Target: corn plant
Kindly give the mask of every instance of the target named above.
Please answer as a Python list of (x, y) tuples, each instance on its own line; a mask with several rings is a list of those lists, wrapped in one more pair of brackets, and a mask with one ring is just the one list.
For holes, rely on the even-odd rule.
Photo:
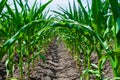
[[(34, 37), (32, 33), (40, 31), (43, 28), (48, 24), (48, 21), (46, 19), (47, 14), (43, 14), (43, 12), (46, 7), (51, 1), (49, 1), (43, 5), (41, 3), (39, 7), (38, 8), (37, 1), (38, 0), (35, 0), (33, 5), (31, 9), (30, 7), (27, 0), (25, 0), (25, 4), (20, 0), (19, 1), (13, 0), (14, 6), (14, 11), (10, 6), (9, 4), (5, 4), (7, 9), (7, 13), (6, 11), (2, 13), (2, 17), (4, 17), (4, 20), (2, 21), (9, 21), (10, 24), (6, 25), (10, 27), (11, 28), (5, 28), (10, 30), (7, 31), (10, 33), (8, 37), (6, 38), (7, 40), (3, 45), (1, 50), (1, 54), (0, 59), (5, 55), (6, 51), (10, 51), (8, 53), (8, 60), (6, 62), (6, 66), (8, 75), (11, 74), (10, 78), (11, 76), (12, 78), (13, 70), (14, 63), (13, 59), (15, 54), (16, 56), (16, 52), (19, 56), (19, 64), (18, 64), (20, 71), (20, 78), (23, 79), (23, 61), (24, 56), (28, 56), (27, 57), (28, 64), (27, 62), (28, 70), (28, 79), (30, 76), (30, 64), (35, 58), (34, 56), (39, 56), (38, 55), (38, 53), (34, 55), (34, 48), (36, 47), (31, 47), (35, 45), (36, 44), (33, 44), (35, 40), (34, 41)], [(39, 52), (40, 57), (45, 60), (43, 56)], [(18, 8), (18, 4), (21, 9), (20, 11)], [(31, 55), (34, 57), (31, 58), (30, 54)], [(47, 42), (48, 42), (47, 38), (46, 41)]]
[[(0, 22), (1, 20), (0, 24), (0, 49), (2, 45), (3, 40), (2, 42), (2, 38), (4, 37), (1, 36), (5, 34), (4, 28), (1, 24), (2, 24), (1, 18), (2, 18), (0, 15)], [(8, 0), (2, 0), (0, 3), (0, 14), (1, 14), (7, 1)]]
[[(88, 73), (87, 74), (87, 78), (85, 79), (89, 80), (90, 77), (89, 74), (90, 73), (96, 74), (96, 78), (98, 79), (102, 79), (103, 78), (102, 71), (102, 67), (104, 66), (104, 62), (108, 59), (106, 58), (103, 59), (104, 55), (103, 52), (104, 50), (107, 54), (111, 53), (110, 47), (109, 47), (112, 42), (109, 40), (113, 38), (114, 37), (109, 35), (113, 35), (113, 29), (112, 25), (113, 25), (112, 19), (112, 15), (110, 11), (109, 5), (110, 5), (108, 0), (104, 1), (100, 0), (93, 0), (92, 2), (92, 6), (90, 7), (88, 2), (87, 5), (88, 3), (87, 9), (88, 7), (88, 11), (86, 11), (86, 10), (81, 1), (82, 0), (77, 0), (78, 5), (77, 7), (74, 1), (73, 8), (70, 3), (69, 1), (69, 5), (68, 9), (65, 9), (59, 6), (59, 8), (60, 12), (56, 11), (53, 12), (58, 13), (56, 14), (60, 15), (60, 19), (64, 21), (57, 24), (59, 26), (65, 26), (69, 28), (70, 29), (61, 30), (64, 31), (62, 35), (63, 35), (64, 38), (63, 38), (66, 44), (67, 45), (69, 46), (71, 51), (73, 51), (75, 50), (74, 54), (75, 53), (74, 57), (76, 55), (76, 51), (78, 55), (79, 53), (79, 57), (77, 54), (77, 58), (79, 59), (81, 54), (80, 55), (81, 51), (80, 53), (81, 50), (85, 58), (84, 61), (84, 70), (85, 70), (84, 74)], [(93, 51), (96, 51), (98, 56), (98, 69), (95, 71), (91, 70), (91, 65), (92, 65), (90, 61), (90, 57)], [(81, 28), (84, 26), (86, 28)], [(71, 28), (75, 28), (76, 29), (71, 29)], [(113, 46), (112, 49), (114, 48)], [(84, 45), (81, 45), (82, 44)]]
[(7, 1), (8, 0), (2, 0), (0, 3), (0, 15), (2, 11)]
[[(81, 32), (84, 32), (84, 33), (80, 34), (84, 36), (87, 37), (86, 33), (92, 34), (90, 36), (94, 36), (95, 38), (98, 39), (99, 42), (102, 44), (102, 46), (106, 49), (106, 52), (108, 49), (107, 46), (104, 43), (98, 34), (90, 26), (87, 26), (88, 25), (81, 24), (75, 21), (71, 21), (71, 20), (64, 20), (62, 22), (61, 21), (60, 22), (58, 21), (58, 22), (56, 22), (51, 26), (62, 27), (62, 28), (73, 28), (81, 31)], [(67, 40), (69, 42), (69, 40), (72, 41), (72, 39), (74, 39), (73, 37), (72, 39), (69, 39), (69, 38), (71, 38), (70, 35), (69, 36), (67, 35), (67, 37), (69, 40)], [(94, 49), (91, 47), (91, 50), (87, 52), (91, 53), (91, 50)], [(62, 34), (64, 39), (65, 38), (66, 39), (66, 37), (64, 37), (64, 35), (66, 36), (65, 34)], [(70, 45), (73, 45), (73, 47), (75, 46), (73, 45), (74, 43), (72, 42), (73, 44)], [(74, 48), (72, 49), (73, 50)], [(96, 73), (93, 73), (96, 74)], [(87, 32), (85, 33), (85, 32)], [(65, 43), (67, 43), (65, 42)], [(62, 30), (63, 31), (63, 30)], [(64, 30), (65, 31), (65, 30)], [(68, 44), (69, 45), (69, 44)], [(83, 46), (84, 47), (84, 46)], [(81, 48), (81, 47), (80, 47)], [(87, 54), (88, 55), (88, 54)], [(88, 61), (89, 62), (89, 61)], [(90, 65), (90, 64), (89, 65)], [(99, 77), (99, 76), (98, 76)]]
[[(0, 3), (0, 55), (0, 61), (6, 54), (8, 55), (8, 59), (6, 61), (7, 75), (11, 77), (13, 76), (14, 68), (14, 66), (18, 66), (20, 70), (20, 79), (22, 80), (24, 78), (23, 73), (24, 70), (23, 65), (25, 62), (27, 65), (28, 73), (28, 79), (30, 76), (30, 64), (33, 63), (33, 69), (34, 67), (34, 60), (39, 57), (43, 59), (44, 62), (46, 57), (42, 54), (42, 50), (47, 50), (47, 48), (50, 42), (57, 36), (59, 36), (64, 42), (67, 48), (70, 52), (71, 54), (77, 62), (79, 67), (80, 67), (82, 63), (84, 67), (83, 74), (81, 74), (81, 79), (85, 78), (83, 79), (89, 80), (90, 78), (90, 74), (91, 74), (95, 75), (97, 80), (99, 80), (104, 79), (103, 74), (103, 67), (106, 60), (109, 59), (112, 67), (114, 76), (115, 78), (113, 79), (119, 79), (120, 75), (119, 52), (120, 54), (120, 42), (119, 38), (120, 34), (120, 27), (119, 23), (120, 15), (120, 10), (118, 0), (92, 0), (92, 2), (91, 7), (88, 0), (87, 1), (87, 10), (85, 7), (82, 3), (81, 0), (77, 0), (76, 4), (74, 0), (72, 6), (70, 2), (69, 1), (68, 9), (64, 9), (63, 7), (59, 6), (58, 7), (60, 11), (52, 11), (57, 14), (53, 17), (49, 16), (48, 15), (49, 10), (45, 13), (44, 11), (48, 4), (49, 4), (53, 1), (51, 0), (44, 4), (42, 6), (41, 2), (39, 7), (37, 4), (37, 0), (35, 0), (31, 8), (29, 4), (28, 5), (28, 0), (23, 1), (21, 0), (13, 0), (14, 10), (7, 2), (7, 0), (2, 0)], [(98, 64), (95, 64), (91, 63), (90, 58), (94, 51), (96, 53), (98, 57)], [(15, 56), (18, 55), (19, 59), (18, 63), (14, 61), (14, 56)], [(97, 67), (94, 70), (90, 67)], [(27, 61), (22, 60), (27, 57)], [(59, 15), (59, 17), (56, 17), (56, 15)], [(5, 8), (8, 10), (3, 10)], [(82, 59), (82, 55), (84, 56)]]
[[(120, 33), (120, 22), (119, 24), (120, 16), (120, 8), (118, 2), (118, 0), (109, 0), (111, 7), (114, 19), (114, 25), (115, 23), (114, 28), (114, 37), (115, 41), (114, 39), (115, 43), (114, 42), (115, 46), (115, 47), (112, 54), (113, 54), (112, 61), (114, 62), (111, 62), (112, 68), (113, 68), (114, 76), (116, 77), (120, 77), (120, 66), (119, 62), (120, 58), (119, 60), (120, 52), (120, 39), (119, 41)], [(117, 55), (116, 56), (116, 54), (117, 54)]]

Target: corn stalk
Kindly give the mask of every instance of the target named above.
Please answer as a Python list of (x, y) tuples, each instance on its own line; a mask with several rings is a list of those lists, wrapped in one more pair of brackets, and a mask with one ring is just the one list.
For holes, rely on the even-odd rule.
[(115, 43), (115, 48), (113, 52), (113, 54), (117, 53), (117, 55), (114, 55), (113, 60), (114, 63), (112, 63), (112, 67), (114, 72), (114, 76), (116, 77), (120, 77), (120, 62), (119, 64), (120, 58), (119, 59), (120, 55), (120, 6), (119, 8), (118, 0), (109, 0), (109, 2), (110, 2), (113, 15), (114, 19), (114, 37), (115, 41), (114, 45)]

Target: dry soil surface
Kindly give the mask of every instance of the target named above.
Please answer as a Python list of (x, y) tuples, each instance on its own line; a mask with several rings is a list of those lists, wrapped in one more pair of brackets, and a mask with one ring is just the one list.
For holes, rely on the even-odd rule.
[[(76, 63), (70, 54), (69, 54), (64, 46), (65, 45), (61, 42), (57, 45), (56, 41), (53, 41), (50, 45), (46, 54), (45, 55), (46, 57), (46, 61), (44, 62), (40, 60), (37, 60), (33, 63), (35, 64), (34, 66), (34, 70), (32, 67), (32, 63), (31, 66), (30, 79), (25, 78), (27, 77), (27, 69), (24, 64), (25, 69), (24, 70), (24, 80), (78, 80), (80, 79), (80, 75), (82, 71), (79, 71), (83, 69), (81, 69), (79, 70), (76, 65)], [(6, 58), (4, 58), (0, 63), (0, 80), (4, 80), (6, 79), (6, 75), (5, 66), (4, 66)], [(108, 60), (107, 63), (106, 63), (104, 68), (105, 74), (104, 72), (104, 77), (111, 78), (113, 77), (112, 71)], [(91, 58), (91, 62), (95, 64), (97, 64), (97, 55), (93, 54), (92, 54)], [(21, 80), (18, 78), (20, 77), (19, 70), (18, 68), (15, 68), (14, 74), (13, 76), (17, 78), (19, 79), (17, 80)], [(90, 80), (95, 80), (95, 78), (93, 75)], [(81, 68), (83, 68), (82, 66)]]

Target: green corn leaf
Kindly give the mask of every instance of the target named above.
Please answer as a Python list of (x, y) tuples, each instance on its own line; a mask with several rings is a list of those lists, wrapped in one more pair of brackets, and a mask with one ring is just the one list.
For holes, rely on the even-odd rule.
[(109, 6), (109, 0), (106, 0), (103, 5), (102, 10), (103, 8), (103, 11), (107, 13)]
[(41, 20), (36, 20), (29, 23), (24, 26), (18, 30), (16, 34), (14, 35), (3, 44), (3, 48), (0, 52), (1, 52), (0, 59), (1, 60), (3, 56), (4, 56), (6, 52), (10, 47), (13, 43), (21, 37), (23, 36), (24, 32), (30, 28), (32, 24), (38, 24), (38, 23), (47, 21), (48, 20), (43, 20), (39, 19)]
[(81, 0), (77, 0), (77, 1), (83, 12), (85, 16), (86, 22), (87, 23), (89, 23), (89, 17), (86, 10), (85, 9), (85, 8), (82, 3)]
[[(53, 12), (57, 14), (62, 16), (59, 17), (65, 18), (67, 19), (68, 17), (61, 12), (55, 11), (53, 9), (52, 13)], [(63, 16), (64, 16), (65, 17), (63, 17)]]
[[(63, 19), (65, 18), (66, 19), (70, 18), (70, 19), (72, 19), (72, 15), (71, 15), (72, 14), (71, 11), (70, 11), (70, 13), (68, 12), (68, 10), (67, 11), (64, 8), (58, 5), (58, 8), (60, 11), (55, 11), (53, 10), (53, 12), (55, 12), (56, 14), (60, 15), (60, 17)], [(71, 9), (71, 6), (69, 6), (69, 10), (73, 10)], [(71, 14), (70, 13), (71, 13)], [(65, 15), (66, 14), (66, 15)]]
[[(71, 7), (70, 1), (68, 1), (69, 5), (69, 12), (72, 14), (73, 14), (72, 5)], [(70, 15), (70, 16), (74, 16), (75, 15)], [(75, 1), (74, 4), (75, 6)], [(63, 10), (65, 11), (64, 8)]]
[[(85, 16), (83, 12), (82, 11), (82, 10), (77, 4), (74, 0), (73, 3), (73, 4), (72, 6), (69, 0), (68, 3), (68, 9), (64, 9), (64, 8), (58, 5), (58, 9), (61, 11), (52, 11), (54, 12), (58, 15), (60, 15), (58, 16), (62, 19), (71, 19), (82, 23), (86, 22), (87, 17), (86, 19), (85, 17)], [(84, 18), (85, 18), (85, 20), (83, 20)]]
[[(28, 2), (30, 0), (25, 0), (25, 9), (29, 9), (27, 10), (30, 11), (30, 6)], [(35, 0), (35, 2), (36, 2), (36, 1)]]
[[(35, 43), (39, 41), (41, 37), (39, 36), (42, 36), (44, 34), (48, 35), (47, 34), (49, 35), (49, 31), (48, 33), (49, 30), (53, 30), (53, 28), (51, 27), (45, 27), (43, 28), (34, 35), (34, 37), (36, 37), (35, 41), (33, 42)], [(52, 33), (53, 31), (50, 32)]]
[(34, 15), (36, 11), (34, 11), (37, 5), (37, 0), (35, 0), (34, 4), (33, 5), (31, 10), (30, 11), (29, 16), (31, 20), (29, 21), (31, 21), (34, 16), (32, 15)]
[(120, 30), (120, 17), (118, 17), (116, 21), (116, 34), (118, 34)]
[(92, 26), (95, 31), (101, 35), (102, 35), (103, 27), (101, 25), (103, 21), (104, 18), (101, 18), (104, 16), (101, 14), (102, 8), (102, 4), (101, 0), (93, 0), (92, 3)]
[(7, 1), (8, 0), (2, 0), (0, 3), (0, 15), (2, 11)]
[(99, 72), (98, 70), (90, 70), (86, 69), (84, 70), (82, 75), (84, 75), (88, 73), (94, 74), (99, 77), (100, 77)]
[(44, 11), (44, 10), (52, 1), (53, 0), (49, 0), (49, 1), (41, 6), (40, 7), (34, 15), (33, 18), (34, 19), (40, 14)]
[(32, 56), (28, 62), (29, 64), (35, 59), (39, 56), (44, 62), (46, 59), (46, 57), (42, 54), (39, 52), (41, 51), (38, 52), (34, 55)]
[[(15, 22), (19, 30), (21, 26), (21, 18), (17, 7), (16, 0), (13, 0), (15, 8), (15, 12), (16, 20), (15, 18), (16, 21)], [(14, 18), (14, 17), (13, 16), (13, 18)]]
[(118, 0), (109, 0), (109, 1), (111, 5), (113, 15), (116, 25), (116, 29), (115, 30), (117, 42), (116, 46), (119, 50), (120, 48), (120, 8), (118, 2)]
[[(78, 23), (77, 21), (69, 20), (62, 20), (65, 22), (56, 22), (51, 26), (60, 27), (72, 28), (79, 29), (77, 28), (84, 30), (82, 31), (87, 31), (89, 33), (93, 36), (95, 36), (98, 40), (98, 42), (99, 40), (103, 48), (107, 51), (108, 51), (108, 46), (106, 42), (107, 41), (103, 41), (105, 40), (101, 38), (98, 33), (95, 32), (90, 26)], [(75, 25), (77, 26), (74, 26)]]
[(119, 16), (120, 18), (120, 8), (118, 2), (118, 0), (109, 0), (112, 10), (115, 21), (116, 21)]
[(46, 57), (42, 54), (39, 54), (39, 57), (45, 62), (46, 61)]
[(90, 16), (90, 14), (91, 8), (90, 10), (89, 0), (87, 0), (87, 5), (89, 14)]
[(120, 77), (114, 77), (113, 79), (109, 79), (112, 80), (120, 80)]
[(16, 17), (14, 11), (12, 10), (8, 4), (6, 4), (6, 5), (8, 12), (12, 18), (11, 18), (13, 22), (16, 22)]
[(6, 35), (5, 29), (0, 23), (0, 36)]
[(22, 10), (24, 10), (24, 5), (22, 1), (23, 0), (16, 0), (16, 1), (19, 5)]
[(120, 17), (118, 17), (116, 23), (116, 32), (117, 44), (117, 48), (120, 49)]

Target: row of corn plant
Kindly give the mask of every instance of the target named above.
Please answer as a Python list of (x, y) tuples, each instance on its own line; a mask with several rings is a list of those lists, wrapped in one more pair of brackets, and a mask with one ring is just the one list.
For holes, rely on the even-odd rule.
[[(40, 3), (39, 7), (37, 4), (37, 0), (35, 0), (33, 5), (32, 7), (28, 4), (28, 0), (26, 0), (23, 2), (22, 0), (16, 1), (18, 0), (13, 0), (13, 4), (14, 8), (12, 7), (7, 3), (6, 4), (6, 0), (2, 0), (1, 5), (1, 23), (0, 23), (2, 28), (4, 28), (5, 35), (3, 38), (1, 34), (1, 37), (3, 42), (1, 44), (1, 48), (0, 53), (1, 51), (0, 60), (1, 60), (7, 53), (8, 57), (6, 61), (6, 67), (8, 79), (10, 76), (10, 78), (13, 77), (14, 69), (15, 66), (19, 67), (20, 73), (20, 79), (23, 80), (24, 76), (23, 71), (24, 73), (24, 66), (23, 68), (24, 63), (27, 64), (27, 69), (28, 79), (30, 76), (30, 64), (32, 61), (34, 66), (34, 60), (35, 58), (40, 56), (44, 61), (45, 59), (45, 57), (41, 54), (41, 50), (44, 48), (45, 49), (50, 41), (52, 40), (53, 33), (48, 33), (53, 31), (50, 30), (52, 29), (46, 28), (45, 27), (50, 23), (48, 22), (50, 18), (51, 17), (47, 16), (47, 12), (43, 12), (46, 7), (51, 1), (46, 2), (48, 3), (42, 4)], [(14, 58), (17, 54), (19, 56), (18, 63), (14, 60)], [(22, 60), (25, 58), (27, 58), (27, 61)], [(2, 8), (5, 8), (5, 10), (2, 10)]]
[(119, 62), (120, 58), (119, 60), (120, 54), (120, 21), (119, 23), (120, 19), (120, 7), (118, 1), (119, 0), (109, 0), (111, 7), (113, 15), (114, 21), (113, 25), (114, 23), (113, 28), (114, 26), (114, 44), (115, 46), (111, 56), (112, 58), (111, 64), (113, 69), (114, 75), (116, 77), (120, 77), (120, 63)]
[[(113, 73), (115, 78), (120, 77), (119, 52), (119, 42), (120, 44), (119, 37), (119, 5), (118, 0), (92, 0), (92, 2), (91, 7), (88, 0), (87, 1), (87, 10), (83, 5), (81, 1), (82, 0), (77, 0), (77, 3), (73, 2), (72, 6), (69, 1), (69, 5), (68, 9), (65, 9), (60, 6), (59, 7), (60, 12), (58, 11), (52, 11), (55, 13), (60, 16), (56, 19), (57, 18), (46, 18), (47, 14), (44, 15), (43, 12), (46, 7), (51, 1), (49, 1), (45, 4), (38, 7), (37, 6), (37, 1), (35, 1), (31, 9), (28, 3), (28, 0), (25, 0), (25, 4), (21, 1), (23, 0), (16, 1), (18, 0), (13, 0), (14, 5), (14, 9), (10, 7), (10, 6), (6, 1), (8, 0), (2, 0), (0, 4), (1, 4), (0, 10), (1, 24), (0, 22), (1, 30), (5, 31), (4, 37), (1, 36), (2, 39), (0, 48), (1, 50), (0, 60), (2, 59), (5, 54), (7, 54), (8, 58), (6, 62), (7, 73), (12, 77), (14, 66), (14, 65), (18, 65), (20, 69), (20, 72), (21, 80), (23, 79), (23, 62), (27, 63), (28, 71), (28, 77), (30, 77), (30, 64), (32, 61), (34, 65), (34, 59), (40, 55), (40, 57), (44, 60), (46, 60), (44, 56), (40, 54), (42, 48), (45, 48), (48, 43), (57, 35), (58, 36), (62, 39), (73, 56), (78, 62), (79, 68), (81, 65), (81, 63), (83, 63), (84, 71), (83, 69), (83, 74), (81, 75), (81, 79), (85, 78), (83, 79), (89, 80), (91, 74), (96, 76), (96, 79), (99, 80), (104, 79), (103, 71), (103, 67), (106, 60), (109, 59), (112, 67)], [(92, 55), (95, 51), (98, 57), (98, 64), (94, 64), (90, 61), (91, 53)], [(19, 56), (19, 62), (15, 63), (13, 58), (17, 53)], [(23, 61), (24, 56), (28, 57), (27, 58), (27, 61)], [(21, 9), (20, 11), (18, 8), (18, 4)], [(4, 6), (7, 10), (3, 11)], [(85, 57), (81, 58), (82, 54)], [(96, 67), (93, 70), (92, 67)]]
[[(63, 34), (63, 39), (67, 46), (72, 52), (71, 52), (75, 58), (78, 62), (80, 68), (82, 62), (81, 62), (82, 60), (80, 56), (82, 55), (84, 56), (83, 63), (84, 69), (87, 70), (87, 67), (89, 71), (90, 69), (90, 56), (94, 49), (93, 49), (94, 47), (90, 45), (92, 45), (96, 44), (92, 41), (94, 41), (94, 37), (93, 39), (89, 38), (91, 37), (91, 35), (87, 30), (83, 29), (83, 30), (78, 27), (78, 28), (73, 29), (73, 28), (68, 29), (64, 30), (62, 30)], [(80, 23), (88, 25), (90, 24), (90, 18), (89, 20), (90, 15), (90, 11), (88, 14), (85, 10), (81, 2), (82, 1), (78, 1), (79, 3), (79, 7), (78, 5), (77, 7), (75, 2), (72, 3), (74, 3), (72, 7), (69, 1), (69, 5), (68, 9), (65, 9), (61, 7), (59, 7), (61, 11), (62, 12), (54, 11), (54, 12), (61, 16), (62, 19), (71, 20), (74, 22), (72, 23)], [(71, 27), (76, 27), (79, 25), (71, 25)], [(88, 77), (89, 79), (89, 75), (88, 73)], [(69, 21), (68, 24), (69, 26)]]
[[(90, 56), (92, 51), (94, 47), (90, 47), (92, 45), (97, 44), (101, 45), (99, 43), (95, 43), (98, 41), (92, 43), (91, 43), (92, 41), (95, 38), (91, 39), (90, 37), (92, 36), (96, 36), (98, 40), (99, 39), (101, 41), (97, 35), (92, 35), (92, 33), (96, 33), (93, 31), (92, 32), (90, 27), (87, 28), (83, 25), (85, 28), (84, 27), (83, 29), (76, 26), (83, 26), (76, 23), (80, 23), (88, 25), (91, 25), (91, 23), (87, 23), (91, 21), (89, 18), (91, 17), (90, 11), (88, 14), (85, 10), (85, 9), (82, 4), (80, 0), (78, 0), (79, 6), (80, 7), (76, 7), (74, 2), (73, 9), (73, 11), (71, 6), (69, 2), (69, 11), (67, 10), (66, 12), (61, 6), (60, 8), (64, 13), (62, 14), (58, 12), (55, 12), (61, 15), (60, 16), (64, 19), (70, 19), (74, 21), (64, 20), (65, 24), (61, 22), (59, 22), (61, 23), (56, 25), (56, 22), (53, 26), (58, 26), (77, 27), (74, 29), (67, 29), (63, 28), (62, 33), (64, 33), (62, 37), (67, 45), (71, 43), (73, 44), (67, 46), (72, 50), (74, 49), (73, 56), (76, 56), (78, 61), (80, 61), (80, 54), (79, 53), (81, 50), (84, 55), (84, 56), (88, 56), (86, 57), (84, 57), (84, 69), (87, 69), (86, 63), (88, 63), (88, 71), (90, 71)], [(8, 18), (7, 19), (10, 19), (13, 18), (11, 24), (12, 22), (12, 26), (15, 25), (17, 25), (17, 29), (15, 29), (15, 33), (13, 33), (7, 38), (9, 39), (3, 46), (3, 47), (5, 50), (2, 50), (4, 54), (4, 51), (10, 47), (9, 52), (9, 57), (7, 61), (5, 62), (7, 63), (6, 65), (8, 69), (11, 73), (9, 74), (12, 74), (12, 68), (14, 68), (10, 66), (10, 70), (8, 67), (12, 64), (13, 65), (12, 61), (13, 57), (13, 54), (11, 54), (15, 52), (11, 50), (15, 50), (15, 48), (11, 48), (11, 46), (17, 39), (18, 41), (18, 43), (13, 46), (19, 45), (18, 53), (20, 58), (19, 64), (21, 73), (21, 80), (23, 77), (23, 67), (22, 69), (23, 61), (23, 53), (25, 53), (21, 51), (25, 50), (23, 48), (25, 45), (27, 48), (27, 52), (28, 61), (30, 61), (32, 60), (28, 58), (30, 57), (28, 50), (29, 51), (33, 49), (30, 49), (30, 45), (27, 45), (31, 42), (32, 42), (30, 38), (29, 32), (34, 29), (32, 29), (30, 30), (27, 27), (33, 26), (32, 23), (37, 23), (42, 21), (43, 23), (43, 20), (38, 21), (34, 22), (32, 22), (30, 21), (32, 21), (36, 18), (32, 19), (27, 19), (32, 16), (33, 16), (34, 9), (35, 3), (34, 6), (33, 5), (32, 10), (30, 10), (30, 8), (27, 3), (27, 1), (25, 5), (21, 2), (23, 1), (17, 2), (20, 6), (22, 9), (23, 14), (25, 16), (23, 19), (22, 19), (19, 17), (23, 15), (20, 12), (19, 14), (19, 12), (16, 5), (16, 2), (14, 0), (15, 10), (15, 14), (12, 10), (9, 5), (6, 4), (6, 6), (8, 10), (8, 15), (4, 14), (2, 15)], [(94, 5), (93, 7), (93, 12), (92, 16), (93, 18), (96, 22), (93, 21), (92, 27), (95, 31), (100, 34), (98, 30), (94, 28), (96, 28), (96, 24), (98, 24), (96, 18), (98, 16), (94, 16), (93, 14), (95, 14), (94, 11)], [(25, 28), (30, 31), (28, 31), (26, 31), (28, 37), (25, 37), (25, 41), (26, 45), (23, 44), (24, 39), (23, 37), (23, 40), (21, 36), (26, 35), (22, 33)], [(28, 13), (27, 15), (27, 9), (31, 12), (30, 17)], [(97, 50), (100, 57), (98, 58), (101, 58), (101, 53)], [(17, 23), (15, 22), (19, 20), (23, 20), (24, 20), (24, 22), (20, 21)], [(9, 38), (14, 34), (15, 34), (10, 40)], [(38, 34), (39, 35), (41, 34), (41, 30)], [(28, 64), (28, 70), (29, 68), (29, 62)], [(88, 78), (86, 79), (89, 79), (89, 75), (88, 73)], [(25, 25), (25, 26), (22, 25), (26, 24), (28, 25)], [(9, 18), (9, 14), (11, 17)], [(95, 5), (98, 6), (99, 4)], [(99, 12), (100, 11), (96, 12), (99, 13)], [(29, 24), (28, 22), (31, 22)], [(19, 26), (22, 26), (22, 28)], [(95, 4), (94, 2), (93, 5)], [(41, 16), (40, 13), (39, 15)], [(28, 17), (26, 17), (27, 16), (28, 14)], [(70, 22), (71, 24), (68, 23)], [(93, 26), (94, 25), (95, 23), (95, 26)], [(71, 42), (76, 42), (74, 43)], [(29, 71), (28, 74), (29, 76)], [(9, 21), (11, 20), (7, 20)], [(17, 34), (16, 32), (17, 30)], [(91, 44), (90, 46), (90, 42)], [(76, 47), (77, 45), (77, 49)], [(80, 62), (78, 63), (80, 64)], [(67, 15), (64, 15), (65, 14)], [(84, 45), (81, 45), (82, 44)]]
[[(103, 76), (102, 69), (106, 60), (109, 59), (113, 70), (114, 77), (120, 77), (119, 74), (119, 5), (117, 0), (113, 1), (114, 0), (104, 0), (106, 1), (98, 0), (92, 0), (92, 4), (90, 8), (89, 3), (87, 3), (87, 11), (86, 9), (83, 5), (81, 1), (82, 0), (77, 0), (77, 2), (79, 6), (76, 6), (75, 2), (73, 2), (73, 6), (72, 6), (69, 1), (69, 5), (68, 9), (65, 9), (60, 6), (59, 5), (59, 10), (61, 11), (52, 11), (58, 14), (60, 17), (58, 18), (62, 20), (54, 25), (55, 26), (61, 26), (63, 29), (60, 31), (62, 35), (63, 39), (65, 42), (67, 46), (72, 52), (75, 58), (79, 60), (80, 61), (81, 50), (85, 58), (84, 59), (84, 68), (83, 75), (81, 78), (85, 75), (87, 74), (87, 75), (86, 79), (89, 80), (90, 78), (90, 74), (96, 75), (96, 79), (98, 79), (100, 80), (104, 78)], [(90, 61), (90, 57), (91, 55), (94, 51), (97, 53), (98, 59), (98, 64), (92, 64)], [(93, 70), (92, 71), (91, 66), (93, 66), (97, 68), (97, 70)], [(63, 28), (63, 27), (67, 27), (68, 28)], [(114, 16), (114, 20), (113, 22), (113, 18)], [(113, 12), (113, 16), (112, 14)], [(118, 24), (115, 24), (116, 23)], [(76, 56), (78, 57), (75, 57)]]

